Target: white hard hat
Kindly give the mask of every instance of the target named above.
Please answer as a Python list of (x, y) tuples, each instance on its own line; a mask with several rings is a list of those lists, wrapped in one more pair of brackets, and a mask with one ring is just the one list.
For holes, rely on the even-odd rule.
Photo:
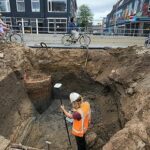
[(77, 100), (81, 97), (81, 95), (75, 92), (71, 92), (73, 93), (70, 93), (70, 97), (69, 95), (71, 103), (75, 102)]

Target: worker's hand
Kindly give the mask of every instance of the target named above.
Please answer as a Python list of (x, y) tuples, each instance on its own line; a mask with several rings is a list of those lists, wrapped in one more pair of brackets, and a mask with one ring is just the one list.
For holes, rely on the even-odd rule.
[(78, 110), (74, 108), (73, 107), (71, 111), (74, 112)]
[(60, 107), (64, 112), (65, 108), (64, 105), (60, 105), (62, 106)]

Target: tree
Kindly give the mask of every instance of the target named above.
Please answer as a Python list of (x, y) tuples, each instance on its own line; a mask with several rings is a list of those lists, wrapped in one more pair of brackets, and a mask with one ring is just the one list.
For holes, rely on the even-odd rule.
[(90, 9), (87, 5), (81, 5), (79, 8), (78, 16), (79, 18), (79, 23), (81, 27), (87, 27), (89, 23), (91, 23), (93, 19), (93, 15)]

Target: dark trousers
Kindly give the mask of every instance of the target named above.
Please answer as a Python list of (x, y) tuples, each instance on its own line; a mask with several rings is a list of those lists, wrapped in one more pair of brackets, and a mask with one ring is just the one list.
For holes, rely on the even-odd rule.
[(87, 150), (86, 146), (85, 135), (83, 137), (79, 137), (75, 136), (77, 144), (78, 150)]

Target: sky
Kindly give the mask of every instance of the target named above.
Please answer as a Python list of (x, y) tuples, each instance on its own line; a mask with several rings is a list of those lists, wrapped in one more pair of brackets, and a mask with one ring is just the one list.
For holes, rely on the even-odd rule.
[(94, 15), (94, 21), (95, 23), (99, 21), (101, 18), (102, 17), (106, 17), (108, 13), (112, 10), (113, 5), (118, 1), (116, 0), (77, 0), (77, 4), (79, 8), (82, 4), (84, 4), (88, 5)]

